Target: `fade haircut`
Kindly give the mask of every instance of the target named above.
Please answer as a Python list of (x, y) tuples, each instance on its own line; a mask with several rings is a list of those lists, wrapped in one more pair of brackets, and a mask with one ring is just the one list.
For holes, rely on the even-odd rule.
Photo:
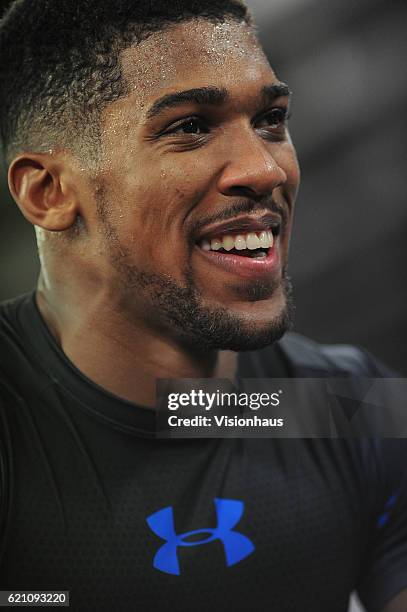
[(120, 55), (123, 50), (144, 40), (151, 34), (176, 24), (196, 18), (204, 18), (219, 24), (229, 18), (251, 24), (251, 19), (244, 2), (237, 0), (14, 0), (0, 23), (0, 136), (6, 161), (10, 162), (16, 154), (24, 150), (43, 152), (56, 147), (67, 147), (83, 158), (84, 142), (96, 149), (99, 140), (100, 114), (108, 104), (127, 94), (127, 85), (121, 72)]

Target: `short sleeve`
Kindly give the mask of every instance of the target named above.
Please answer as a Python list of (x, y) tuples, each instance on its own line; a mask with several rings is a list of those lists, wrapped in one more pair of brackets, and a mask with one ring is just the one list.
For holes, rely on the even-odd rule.
[(401, 440), (386, 440), (380, 445), (382, 456), (380, 460), (384, 463), (382, 471), (384, 477), (382, 490), (379, 492), (377, 505), (371, 519), (369, 544), (364, 564), (363, 573), (358, 588), (358, 593), (361, 600), (368, 612), (381, 612), (387, 603), (401, 591), (407, 587), (407, 439)]

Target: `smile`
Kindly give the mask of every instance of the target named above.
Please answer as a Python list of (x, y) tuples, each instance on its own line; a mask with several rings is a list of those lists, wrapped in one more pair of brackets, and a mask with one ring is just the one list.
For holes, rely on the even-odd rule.
[(279, 237), (281, 226), (281, 220), (278, 216), (267, 214), (259, 218), (243, 217), (221, 223), (206, 229), (205, 233), (198, 237), (196, 244), (197, 251), (204, 257), (206, 261), (226, 271), (247, 279), (260, 279), (264, 281), (275, 279), (280, 272)]
[(209, 263), (227, 272), (247, 279), (271, 281), (277, 277), (280, 272), (279, 240), (270, 230), (259, 233), (239, 234), (235, 236), (229, 234), (218, 238), (214, 238), (210, 241), (204, 240), (196, 245), (197, 252)]
[(201, 241), (199, 245), (201, 249), (208, 252), (215, 251), (220, 253), (225, 252), (235, 255), (253, 258), (257, 258), (262, 259), (266, 257), (269, 249), (273, 247), (274, 239), (273, 234), (271, 230), (266, 230), (259, 233), (249, 232), (251, 233), (234, 235), (230, 234), (211, 239), (210, 241), (205, 239)]

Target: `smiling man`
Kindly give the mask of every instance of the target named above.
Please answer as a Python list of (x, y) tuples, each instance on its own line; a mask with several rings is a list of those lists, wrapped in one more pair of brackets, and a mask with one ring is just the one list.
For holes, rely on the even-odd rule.
[(74, 610), (161, 610), (170, 600), (175, 610), (249, 610), (346, 612), (351, 591), (357, 588), (369, 611), (405, 612), (407, 579), (407, 500), (403, 460), (406, 445), (395, 441), (295, 440), (198, 440), (165, 442), (155, 439), (155, 387), (157, 378), (388, 376), (388, 371), (365, 353), (351, 347), (323, 347), (288, 333), (293, 309), (286, 262), (300, 170), (287, 128), (291, 92), (272, 70), (258, 42), (249, 14), (239, 0), (111, 1), (16, 0), (1, 24), (1, 131), (11, 191), (24, 216), (35, 226), (42, 266), (37, 291), (2, 305), (0, 334), (0, 528), (2, 589), (70, 591)]

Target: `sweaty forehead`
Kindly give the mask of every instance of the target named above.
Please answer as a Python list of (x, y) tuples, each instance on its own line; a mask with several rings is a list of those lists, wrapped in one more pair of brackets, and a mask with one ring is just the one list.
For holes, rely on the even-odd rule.
[(136, 47), (130, 47), (122, 53), (122, 65), (123, 75), (129, 85), (130, 90), (134, 92), (141, 101), (146, 99), (162, 90), (173, 87), (191, 86), (194, 82), (198, 85), (208, 84), (211, 79), (227, 74), (232, 78), (241, 67), (249, 65), (252, 73), (269, 66), (253, 30), (249, 25), (232, 20), (228, 20), (222, 23), (214, 23), (204, 19), (195, 19), (170, 27), (166, 30), (154, 33)]

